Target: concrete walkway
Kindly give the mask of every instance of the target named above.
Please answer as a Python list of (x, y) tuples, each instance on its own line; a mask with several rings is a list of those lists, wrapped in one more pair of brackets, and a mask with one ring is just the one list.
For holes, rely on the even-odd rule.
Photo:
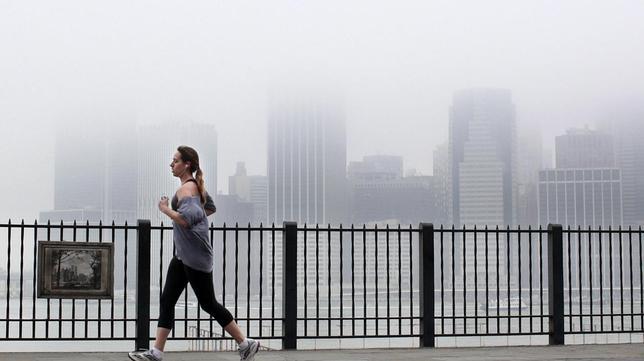
[[(602, 360), (635, 361), (644, 361), (644, 344), (621, 344), (619, 345), (540, 346), (495, 347), (483, 348), (449, 348), (427, 349), (378, 349), (356, 350), (302, 351), (271, 351), (258, 354), (255, 361), (320, 361), (324, 360), (343, 361), (393, 361), (397, 360), (410, 361), (483, 361), (504, 360), (511, 361), (556, 360), (587, 360), (598, 361)], [(129, 360), (125, 353), (0, 353), (0, 360), (29, 361), (113, 361)], [(217, 360), (228, 361), (239, 360), (239, 356), (235, 353), (176, 352), (166, 354), (164, 361), (212, 361)]]

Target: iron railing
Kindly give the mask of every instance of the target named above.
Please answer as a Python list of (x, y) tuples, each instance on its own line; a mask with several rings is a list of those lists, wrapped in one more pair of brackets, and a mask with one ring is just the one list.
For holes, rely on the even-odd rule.
[[(281, 348), (297, 348), (299, 340), (361, 338), (416, 338), (421, 346), (433, 348), (437, 337), (548, 335), (551, 344), (563, 344), (565, 334), (621, 333), (642, 332), (644, 323), (642, 228), (574, 229), (554, 225), (547, 228), (447, 227), (422, 224), (418, 227), (312, 226), (287, 222), (280, 226), (210, 226), (210, 238), (215, 254), (214, 282), (217, 299), (227, 307), (250, 337), (281, 342)], [(149, 221), (139, 221), (136, 225), (11, 223), (0, 224), (0, 247), (7, 251), (0, 255), (0, 340), (132, 340), (139, 347), (147, 347), (158, 321), (158, 301), (173, 248), (169, 225), (150, 226)], [(104, 300), (39, 299), (36, 295), (38, 240), (113, 243), (115, 256), (114, 299)], [(201, 310), (189, 286), (177, 306), (175, 326), (169, 338), (177, 340), (227, 340), (224, 330)]]

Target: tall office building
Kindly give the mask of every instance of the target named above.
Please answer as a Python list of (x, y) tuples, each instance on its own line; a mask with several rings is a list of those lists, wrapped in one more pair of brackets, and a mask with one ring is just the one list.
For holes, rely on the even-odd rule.
[(252, 214), (251, 221), (258, 224), (262, 222), (266, 223), (268, 218), (267, 215), (268, 190), (267, 177), (256, 175), (248, 176), (244, 162), (238, 162), (235, 175), (229, 177), (229, 194), (238, 196), (241, 201), (252, 203)]
[(624, 217), (623, 221), (625, 225), (639, 225), (644, 224), (644, 141), (644, 111), (627, 114), (616, 114), (612, 123), (612, 136), (613, 134), (616, 167), (620, 169), (622, 173), (623, 205), (623, 213)]
[(612, 137), (608, 134), (587, 128), (583, 129), (571, 129), (567, 130), (566, 134), (555, 137), (556, 168), (609, 168), (615, 166), (615, 161)]
[(509, 90), (497, 89), (471, 89), (455, 93), (450, 113), (450, 133), (449, 158), (453, 188), (452, 195), (453, 217), (455, 224), (506, 225), (515, 223), (516, 181), (516, 140), (515, 111)]
[[(450, 112), (449, 149), (449, 160), (452, 185), (452, 219), (456, 224), (475, 225), (510, 225), (515, 223), (516, 193), (516, 139), (515, 110), (510, 91), (502, 89), (471, 89), (456, 92)], [(468, 245), (466, 249), (456, 236), (455, 241), (459, 246), (454, 249), (456, 259), (465, 258), (465, 263), (454, 271), (459, 275), (464, 273), (471, 274), (475, 272), (479, 275), (478, 280), (484, 279), (486, 272), (497, 267), (496, 261), (489, 263), (487, 271), (485, 263), (475, 261), (486, 258), (484, 240), (475, 238), (469, 233), (464, 243)], [(492, 249), (488, 254), (491, 260), (496, 260), (496, 252), (505, 252), (501, 249)], [(468, 277), (468, 286), (473, 283), (473, 277)], [(500, 269), (506, 269), (500, 264)], [(477, 247), (472, 247), (475, 242)]]
[(63, 221), (119, 222), (135, 220), (137, 192), (136, 137), (136, 127), (130, 125), (122, 119), (113, 119), (109, 122), (102, 122), (92, 118), (81, 121), (72, 121), (65, 125), (57, 128), (55, 146), (54, 209), (40, 214), (43, 221), (50, 220), (54, 222)]
[(615, 154), (613, 150), (613, 140), (610, 134), (587, 128), (583, 129), (570, 129), (563, 135), (556, 137), (556, 169), (539, 171), (539, 223), (543, 225), (550, 223), (557, 223), (567, 226), (614, 226), (621, 225), (623, 221), (622, 188), (622, 173), (615, 165)]
[(541, 171), (539, 175), (539, 224), (546, 225), (550, 223), (573, 227), (580, 226), (604, 227), (621, 225), (623, 220), (622, 213), (621, 171), (616, 168), (571, 168), (569, 169), (553, 169)]
[[(269, 222), (296, 221), (301, 226), (305, 223), (310, 226), (329, 223), (336, 225), (347, 220), (348, 216), (346, 169), (346, 135), (345, 112), (342, 100), (334, 94), (320, 90), (306, 90), (281, 88), (279, 93), (275, 92), (270, 96), (268, 121), (268, 210)], [(326, 266), (322, 265), (316, 270), (315, 251), (298, 254), (298, 275), (303, 275), (305, 262), (310, 275), (314, 274), (321, 279), (325, 279), (329, 276)], [(305, 240), (307, 249), (326, 253), (328, 249), (324, 242), (317, 244), (312, 231)], [(281, 279), (281, 270), (276, 268), (274, 276), (270, 269), (269, 278), (275, 276), (277, 280)], [(338, 260), (337, 247), (331, 247), (334, 259)], [(275, 263), (281, 263), (281, 253), (277, 252)], [(307, 282), (315, 282), (315, 278), (310, 277)], [(276, 287), (281, 287), (279, 280)], [(312, 283), (307, 287), (314, 287)]]
[(288, 93), (271, 96), (268, 125), (268, 169), (269, 221), (279, 223), (286, 220), (311, 224), (338, 223), (346, 221), (346, 194), (347, 190), (346, 175), (346, 145), (345, 112), (341, 101), (336, 97), (327, 93), (302, 93), (298, 95)]

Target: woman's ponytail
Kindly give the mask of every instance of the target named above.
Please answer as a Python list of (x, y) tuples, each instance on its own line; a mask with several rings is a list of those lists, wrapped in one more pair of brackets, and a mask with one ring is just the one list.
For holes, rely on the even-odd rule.
[(197, 182), (198, 190), (199, 192), (202, 205), (206, 203), (206, 197), (205, 182), (203, 174), (203, 173), (200, 167), (196, 171), (195, 177)]

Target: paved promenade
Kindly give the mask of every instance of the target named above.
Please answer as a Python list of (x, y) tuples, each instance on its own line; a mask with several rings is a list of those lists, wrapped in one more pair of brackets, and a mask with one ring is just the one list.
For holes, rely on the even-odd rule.
[[(394, 361), (398, 360), (409, 361), (489, 361), (497, 360), (504, 361), (563, 360), (584, 360), (599, 361), (603, 360), (632, 361), (644, 361), (644, 344), (622, 344), (618, 345), (541, 346), (530, 346), (474, 348), (403, 349), (334, 350), (326, 351), (273, 351), (261, 353), (256, 357), (256, 361), (320, 361), (324, 360), (343, 361)], [(128, 360), (125, 353), (0, 353), (0, 361), (10, 360), (21, 361), (112, 361)], [(234, 353), (178, 352), (165, 354), (164, 361), (230, 361), (239, 360), (238, 355)]]

